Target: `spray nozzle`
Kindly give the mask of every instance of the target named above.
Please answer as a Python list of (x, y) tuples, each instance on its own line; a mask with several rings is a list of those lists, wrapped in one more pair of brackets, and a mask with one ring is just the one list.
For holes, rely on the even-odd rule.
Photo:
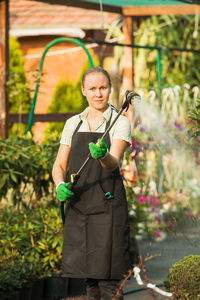
[(133, 91), (129, 90), (127, 90), (125, 94), (125, 101), (122, 108), (127, 110), (125, 111), (127, 111), (129, 106), (130, 103), (133, 107), (141, 101), (141, 99), (140, 95)]

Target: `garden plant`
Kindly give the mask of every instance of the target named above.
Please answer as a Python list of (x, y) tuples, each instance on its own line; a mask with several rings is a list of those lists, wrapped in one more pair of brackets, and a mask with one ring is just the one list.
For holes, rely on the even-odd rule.
[(196, 300), (200, 298), (200, 284), (199, 286), (200, 278), (200, 255), (190, 255), (185, 257), (181, 260), (175, 263), (169, 270), (168, 280), (165, 281), (165, 285), (168, 290), (173, 293), (176, 298), (176, 299), (180, 299), (184, 300), (185, 299)]

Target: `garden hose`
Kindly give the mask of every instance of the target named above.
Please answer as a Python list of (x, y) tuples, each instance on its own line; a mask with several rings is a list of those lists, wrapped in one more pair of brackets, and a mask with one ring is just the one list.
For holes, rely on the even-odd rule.
[[(140, 287), (142, 288), (137, 288), (128, 290), (123, 292), (123, 295), (128, 295), (134, 293), (141, 292), (147, 290), (147, 288), (145, 287)], [(164, 285), (161, 283), (155, 285), (158, 287), (162, 287)]]
[(82, 48), (86, 52), (88, 59), (89, 67), (93, 67), (93, 63), (92, 59), (88, 50), (85, 46), (80, 40), (74, 38), (60, 37), (62, 38), (58, 38), (52, 41), (46, 46), (44, 51), (41, 57), (39, 64), (38, 73), (36, 82), (36, 86), (32, 102), (30, 110), (27, 128), (27, 132), (31, 131), (33, 121), (33, 117), (35, 108), (36, 101), (39, 88), (40, 80), (42, 73), (42, 68), (44, 59), (48, 50), (53, 46), (58, 43), (65, 42), (71, 42), (76, 44)]

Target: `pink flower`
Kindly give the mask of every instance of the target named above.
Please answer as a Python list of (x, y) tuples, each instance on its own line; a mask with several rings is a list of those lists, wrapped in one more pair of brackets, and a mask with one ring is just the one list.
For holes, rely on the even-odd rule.
[(172, 231), (174, 229), (172, 223), (171, 224), (168, 220), (167, 222), (166, 220), (165, 225), (167, 229), (167, 230)]
[(161, 231), (159, 227), (155, 234), (155, 236), (156, 238), (160, 238), (161, 236)]
[(154, 198), (148, 197), (147, 201), (148, 205), (153, 204), (154, 207), (156, 207), (158, 203), (159, 202), (157, 198)]
[(133, 139), (131, 141), (131, 147), (134, 148), (135, 147), (135, 143)]
[(138, 202), (141, 203), (143, 203), (145, 201), (145, 197), (143, 196), (138, 196), (137, 199), (138, 197)]
[(124, 171), (120, 171), (120, 174), (123, 175), (124, 175)]
[(195, 217), (193, 213), (191, 212), (189, 212), (186, 216), (187, 218), (191, 218)]
[(158, 215), (156, 215), (155, 218), (160, 224), (161, 221), (161, 217)]
[(152, 201), (153, 199), (153, 203), (154, 207), (157, 206), (158, 202), (159, 202), (157, 198), (153, 198)]

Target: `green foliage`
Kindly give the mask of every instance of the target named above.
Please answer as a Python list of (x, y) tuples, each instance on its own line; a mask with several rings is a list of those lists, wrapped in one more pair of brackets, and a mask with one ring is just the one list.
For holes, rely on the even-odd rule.
[(193, 138), (200, 138), (200, 100), (198, 100), (195, 107), (191, 109), (190, 113), (189, 111), (189, 116), (187, 121), (186, 121), (190, 127), (189, 132), (190, 136)]
[(185, 257), (181, 260), (174, 264), (169, 270), (168, 280), (165, 283), (166, 288), (175, 295), (176, 299), (188, 300), (186, 299), (194, 300), (199, 299), (200, 295), (200, 255), (190, 255)]
[(49, 141), (40, 144), (34, 141), (30, 135), (22, 137), (17, 137), (6, 139), (0, 139), (0, 175), (1, 179), (0, 186), (0, 201), (1, 199), (9, 196), (13, 204), (19, 206), (21, 204), (27, 206), (35, 206), (40, 199), (44, 196), (51, 195), (53, 199), (54, 191), (54, 186), (51, 174), (52, 168), (56, 155), (58, 147), (58, 141)]
[(60, 271), (61, 265), (62, 238), (63, 232), (63, 227), (59, 210), (58, 208), (46, 208), (44, 205), (37, 210), (27, 209), (17, 213), (10, 208), (5, 208), (1, 210), (0, 233), (0, 291), (11, 291), (21, 287), (24, 283), (31, 282), (36, 279), (48, 276), (55, 272)]
[[(24, 69), (24, 60), (20, 49), (20, 45), (16, 38), (10, 38), (9, 43), (9, 81), (7, 82), (9, 94), (9, 113), (28, 113), (30, 108), (30, 104), (31, 102), (29, 84), (25, 76)], [(10, 132), (11, 134), (15, 135), (17, 131), (19, 131), (15, 123), (11, 128), (12, 128)], [(25, 133), (25, 125), (20, 125), (21, 134)]]
[[(52, 102), (48, 109), (48, 112), (79, 112), (83, 110), (87, 105), (86, 101), (81, 92), (79, 81), (78, 83), (74, 85), (70, 80), (65, 81), (67, 82), (61, 81), (57, 84), (57, 85), (54, 93)], [(46, 130), (45, 135), (48, 136), (53, 132), (55, 131), (61, 133), (62, 130), (64, 125), (64, 121), (59, 123), (52, 123), (48, 126)]]
[[(49, 113), (56, 112), (76, 112), (80, 112), (86, 108), (88, 104), (86, 98), (82, 95), (81, 88), (81, 82), (82, 76), (84, 71), (88, 69), (89, 67), (88, 62), (83, 68), (78, 79), (76, 83), (74, 84), (68, 79), (65, 81), (61, 80), (63, 81), (58, 82), (53, 95), (52, 102), (49, 107), (48, 110)], [(49, 124), (45, 132), (45, 140), (48, 136), (48, 138), (54, 134), (61, 134), (62, 131), (64, 126), (64, 122), (61, 122), (57, 123), (53, 123)], [(94, 65), (98, 65), (98, 63), (95, 59)]]
[(48, 109), (48, 112), (78, 112), (84, 107), (87, 105), (85, 98), (82, 95), (79, 82), (75, 85), (69, 80), (65, 81), (67, 82), (61, 81), (57, 84), (57, 85), (54, 93), (52, 102)]
[[(135, 44), (146, 46), (158, 46), (162, 47), (162, 85), (173, 86), (178, 84), (181, 85), (187, 82), (192, 86), (199, 84), (200, 72), (196, 66), (198, 62), (199, 53), (172, 51), (174, 50), (167, 51), (167, 48), (177, 48), (200, 49), (200, 38), (198, 34), (195, 38), (193, 37), (195, 18), (192, 16), (182, 15), (184, 16), (163, 15), (161, 16), (153, 16), (142, 21), (135, 37)], [(156, 68), (157, 50), (135, 49), (135, 80), (136, 86), (153, 86), (157, 85), (157, 75)]]

